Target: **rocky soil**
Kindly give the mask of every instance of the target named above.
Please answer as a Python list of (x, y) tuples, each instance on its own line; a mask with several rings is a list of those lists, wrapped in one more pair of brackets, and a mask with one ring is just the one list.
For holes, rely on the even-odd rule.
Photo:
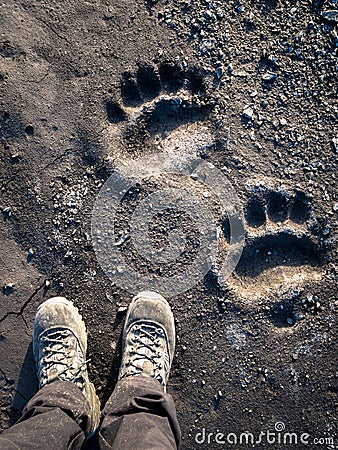
[[(134, 0), (69, 2), (21, 0), (15, 3), (5, 0), (1, 7), (0, 83), (1, 87), (0, 135), (1, 141), (0, 176), (0, 280), (3, 287), (0, 296), (0, 429), (6, 428), (15, 421), (25, 403), (37, 389), (31, 346), (32, 329), (36, 307), (50, 296), (61, 295), (73, 300), (86, 321), (89, 334), (90, 375), (104, 404), (116, 382), (120, 358), (121, 333), (126, 308), (133, 295), (109, 279), (96, 259), (90, 232), (93, 203), (107, 179), (117, 171), (132, 176), (133, 161), (162, 151), (183, 161), (192, 155), (211, 163), (229, 179), (239, 198), (244, 216), (245, 244), (239, 264), (228, 279), (222, 279), (218, 262), (192, 289), (170, 298), (177, 325), (177, 349), (168, 388), (175, 400), (183, 436), (182, 449), (253, 448), (336, 448), (338, 440), (337, 419), (337, 235), (338, 227), (337, 158), (338, 154), (337, 111), (337, 34), (338, 4), (336, 0), (178, 1), (166, 0), (138, 2)], [(165, 184), (166, 180), (154, 177), (135, 187), (117, 215), (121, 249), (132, 265), (145, 273), (165, 274), (165, 266), (148, 264), (130, 246), (128, 221), (139, 201)], [(189, 252), (174, 271), (186, 269), (199, 246), (194, 222), (179, 212), (171, 211), (155, 218), (151, 232), (154, 240), (163, 243), (155, 231), (179, 228), (187, 235)], [(282, 432), (309, 433), (309, 445), (256, 442), (261, 432)], [(229, 241), (229, 220), (207, 194), (204, 199), (218, 215), (218, 228), (225, 242)], [(247, 431), (254, 434), (255, 444), (234, 443), (234, 437)], [(214, 440), (218, 430), (230, 439), (221, 445)], [(180, 188), (191, 188), (191, 182), (174, 179)]]

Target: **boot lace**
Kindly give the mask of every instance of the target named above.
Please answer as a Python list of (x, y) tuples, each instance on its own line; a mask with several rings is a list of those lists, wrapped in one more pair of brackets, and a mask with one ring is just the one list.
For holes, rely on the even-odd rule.
[(50, 382), (58, 379), (62, 381), (70, 381), (75, 383), (83, 391), (85, 384), (84, 372), (86, 371), (89, 360), (84, 360), (82, 353), (78, 345), (77, 340), (73, 333), (68, 329), (58, 329), (46, 332), (40, 339), (40, 344), (42, 344), (42, 349), (40, 346), (40, 356), (42, 354), (39, 360), (39, 378), (41, 387)]
[(144, 362), (148, 361), (152, 364), (154, 378), (158, 379), (162, 384), (165, 382), (164, 377), (165, 373), (169, 370), (169, 355), (167, 349), (165, 331), (160, 327), (155, 325), (147, 324), (135, 324), (129, 332), (130, 336), (129, 337), (132, 346), (129, 351), (129, 358), (126, 362), (125, 367), (126, 370), (122, 377), (140, 374), (144, 371)]

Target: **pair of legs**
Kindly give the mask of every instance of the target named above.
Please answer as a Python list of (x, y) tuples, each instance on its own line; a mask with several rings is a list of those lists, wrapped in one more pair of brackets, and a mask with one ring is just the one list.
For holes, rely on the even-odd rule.
[(46, 301), (38, 309), (34, 323), (33, 352), (37, 367), (40, 390), (26, 405), (18, 422), (0, 435), (0, 446), (1, 450), (18, 449), (39, 449), (43, 450), (80, 449), (86, 444), (105, 449), (169, 450), (179, 448), (180, 434), (173, 398), (165, 391), (175, 347), (175, 332), (173, 316), (167, 301), (160, 295), (150, 292), (142, 292), (133, 299), (128, 311), (123, 333), (122, 361), (119, 374), (119, 379), (114, 391), (100, 414), (100, 404), (93, 385), (88, 379), (86, 355), (87, 341), (85, 326), (80, 315), (71, 302), (60, 296)]

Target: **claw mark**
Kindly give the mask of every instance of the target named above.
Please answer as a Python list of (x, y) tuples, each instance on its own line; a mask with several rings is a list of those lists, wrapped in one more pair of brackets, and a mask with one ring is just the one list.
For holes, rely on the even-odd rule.
[(206, 100), (206, 75), (202, 69), (194, 68), (184, 70), (176, 64), (164, 63), (157, 67), (142, 63), (138, 68), (135, 74), (126, 71), (122, 76), (121, 85), (121, 99), (123, 106), (113, 98), (105, 101), (106, 112), (108, 120), (111, 124), (119, 124), (125, 122), (123, 137), (134, 146), (143, 145), (144, 138), (160, 134), (164, 135), (182, 125), (204, 120), (208, 118), (214, 106), (212, 102)]
[[(248, 199), (245, 211), (245, 216), (247, 227), (246, 243), (240, 260), (232, 277), (228, 280), (228, 284), (240, 297), (250, 300), (257, 298), (267, 297), (288, 287), (292, 282), (294, 286), (302, 285), (308, 280), (320, 280), (322, 276), (321, 270), (325, 257), (325, 248), (322, 243), (320, 231), (316, 231), (320, 220), (316, 220), (311, 204), (311, 199), (303, 191), (286, 188), (281, 189), (273, 180), (267, 180), (253, 184), (249, 181), (246, 187), (248, 191)], [(229, 231), (226, 220), (222, 225), (223, 232), (226, 239)]]
[[(303, 192), (298, 191), (293, 195), (284, 191), (275, 191), (261, 185), (250, 194), (245, 214), (247, 223), (252, 230), (249, 234), (247, 244), (244, 249), (241, 259), (236, 269), (237, 275), (255, 277), (265, 270), (279, 265), (298, 266), (305, 264), (320, 265), (320, 252), (318, 246), (311, 237), (309, 232), (300, 225), (310, 218), (311, 212), (311, 201)], [(263, 234), (259, 231), (265, 226)]]

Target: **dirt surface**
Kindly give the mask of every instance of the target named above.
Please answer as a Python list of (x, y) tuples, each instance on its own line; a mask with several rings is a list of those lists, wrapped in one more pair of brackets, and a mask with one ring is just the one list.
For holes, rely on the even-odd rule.
[[(132, 165), (133, 160), (159, 152), (174, 153), (183, 160), (192, 155), (208, 161), (225, 174), (237, 191), (245, 216), (245, 247), (240, 261), (230, 278), (223, 280), (216, 264), (194, 288), (170, 299), (177, 325), (177, 348), (168, 388), (175, 400), (183, 435), (182, 448), (337, 448), (337, 265), (338, 197), (336, 184), (338, 143), (337, 126), (337, 1), (284, 0), (230, 1), (79, 1), (2, 1), (1, 12), (1, 157), (0, 278), (2, 286), (0, 306), (0, 429), (6, 428), (19, 416), (21, 408), (37, 389), (31, 349), (32, 328), (36, 307), (50, 296), (61, 295), (73, 300), (86, 321), (89, 334), (90, 375), (104, 404), (115, 385), (120, 358), (120, 338), (126, 307), (133, 295), (111, 282), (97, 262), (91, 239), (91, 213), (96, 196), (109, 176)], [(153, 237), (166, 226), (186, 230), (192, 256), (198, 245), (194, 223), (178, 212), (171, 211), (154, 219)], [(117, 215), (122, 238), (128, 230), (128, 219), (138, 201), (166, 182), (155, 177), (136, 187)], [(256, 441), (266, 431), (280, 432), (281, 443), (268, 442), (266, 436), (253, 445), (235, 444), (235, 437), (246, 431), (254, 434)], [(166, 269), (148, 265), (128, 247), (129, 239), (123, 245), (130, 262), (146, 273)], [(228, 218), (211, 205), (219, 213), (218, 224), (225, 242), (229, 237)], [(297, 433), (298, 444), (283, 443), (284, 432)], [(218, 430), (230, 439), (222, 445), (214, 440)], [(301, 433), (309, 433), (308, 446), (300, 442)], [(189, 255), (180, 262), (180, 268), (189, 266)], [(183, 180), (183, 188), (195, 189)]]

